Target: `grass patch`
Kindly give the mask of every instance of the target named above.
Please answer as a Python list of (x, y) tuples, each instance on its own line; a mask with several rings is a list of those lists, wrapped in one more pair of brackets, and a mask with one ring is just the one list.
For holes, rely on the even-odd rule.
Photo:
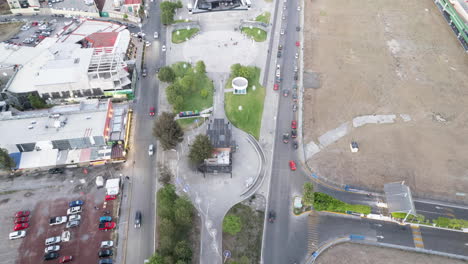
[[(406, 218), (406, 222), (422, 224), (429, 225), (435, 225), (439, 227), (456, 229), (460, 230), (463, 228), (468, 228), (468, 220), (452, 218), (440, 217), (430, 220), (431, 219), (427, 219), (422, 215), (410, 215)], [(404, 213), (400, 213), (394, 212), (395, 213), (391, 213), (392, 217), (403, 220), (406, 216), (408, 214)]]
[(270, 12), (265, 12), (260, 15), (256, 17), (255, 21), (262, 22), (266, 24), (268, 24), (270, 22), (270, 18), (271, 16)]
[(184, 19), (180, 20), (175, 20), (174, 23), (182, 23), (191, 22), (193, 21), (189, 20), (188, 21)]
[(223, 232), (223, 250), (231, 250), (232, 256), (227, 263), (260, 263), (261, 244), (263, 228), (264, 213), (259, 211), (255, 211), (246, 205), (238, 204), (231, 208), (226, 215), (231, 214), (240, 218), (241, 226), (241, 230), (236, 235), (232, 235)]
[(174, 82), (166, 88), (166, 94), (169, 102), (172, 105), (175, 112), (186, 111), (192, 111), (196, 110), (200, 111), (210, 107), (213, 105), (213, 96), (214, 86), (212, 80), (209, 79), (205, 71), (205, 66), (203, 61), (197, 62), (195, 67), (192, 67), (188, 62), (179, 62), (171, 65), (176, 77)]
[(247, 27), (243, 27), (241, 30), (243, 33), (252, 38), (257, 42), (262, 42), (266, 40), (267, 36), (267, 32), (261, 29), (253, 27), (252, 29), (251, 29)]
[[(172, 32), (172, 42), (176, 44), (178, 44), (184, 42), (188, 39), (189, 39), (200, 30), (197, 28), (193, 28), (191, 29), (185, 29), (177, 30)], [(179, 32), (179, 34), (176, 33)]]
[[(183, 130), (185, 130), (191, 127), (191, 126), (200, 125), (204, 122), (204, 118), (198, 117), (193, 117), (195, 118), (191, 118), (177, 119), (176, 122), (179, 123), (179, 124)], [(199, 120), (198, 123), (198, 125), (195, 121), (195, 120)]]
[(355, 205), (346, 203), (340, 200), (336, 199), (329, 195), (324, 193), (316, 192), (314, 194), (314, 209), (318, 211), (327, 211), (345, 213), (350, 212), (354, 212), (364, 214), (369, 214), (371, 211), (371, 207), (366, 205)]
[[(235, 72), (239, 70), (233, 70), (235, 64), (231, 68), (231, 76), (227, 83), (227, 88), (231, 88), (231, 81), (234, 77), (241, 76), (246, 77), (249, 82), (246, 95), (235, 95), (232, 93), (225, 93), (225, 110), (227, 117), (233, 125), (252, 135), (257, 139), (259, 138), (264, 101), (265, 93), (265, 88), (261, 86), (259, 82), (260, 72), (259, 68), (250, 66), (248, 67), (237, 65), (242, 68), (240, 72)], [(242, 106), (242, 110), (239, 110), (239, 106)], [(250, 76), (243, 76), (243, 73)], [(255, 85), (255, 91), (253, 88)]]

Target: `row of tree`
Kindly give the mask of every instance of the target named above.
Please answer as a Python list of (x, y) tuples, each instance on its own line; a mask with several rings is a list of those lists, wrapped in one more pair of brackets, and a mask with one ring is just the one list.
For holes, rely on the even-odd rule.
[(175, 2), (177, 3), (166, 1), (160, 3), (161, 15), (161, 23), (165, 25), (173, 24), (174, 23), (174, 19), (175, 11), (177, 8), (181, 8), (183, 7), (181, 1)]

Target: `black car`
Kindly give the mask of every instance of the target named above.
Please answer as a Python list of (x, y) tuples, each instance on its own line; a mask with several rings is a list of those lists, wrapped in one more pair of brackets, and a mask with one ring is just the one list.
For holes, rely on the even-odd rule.
[(283, 91), (283, 95), (284, 97), (288, 97), (289, 95), (289, 90), (288, 89), (284, 89)]
[(110, 249), (107, 249), (99, 251), (98, 255), (100, 258), (112, 256), (113, 255), (113, 251)]
[(44, 260), (50, 260), (57, 259), (59, 257), (59, 253), (55, 252), (50, 252), (44, 255)]
[(270, 211), (269, 214), (268, 219), (270, 223), (273, 223), (275, 221), (276, 217), (276, 213), (274, 211)]
[(51, 174), (61, 174), (65, 171), (64, 170), (63, 168), (52, 168), (48, 170), (48, 173)]
[(113, 264), (113, 263), (112, 259), (101, 259), (99, 262), (99, 264)]
[(297, 136), (297, 130), (295, 129), (294, 128), (291, 132), (291, 136), (292, 138), (296, 138)]
[(296, 31), (300, 31), (300, 26), (296, 26)]
[(298, 80), (298, 73), (296, 72), (294, 76), (294, 80)]
[(135, 217), (134, 227), (136, 228), (140, 228), (141, 226), (142, 215), (140, 211), (137, 211)]
[(297, 149), (298, 147), (298, 142), (295, 140), (293, 144), (294, 149)]
[(288, 142), (289, 144), (289, 133), (284, 133), (283, 136), (283, 143), (287, 144)]
[(294, 92), (292, 96), (294, 102), (297, 102), (298, 97), (296, 92)]
[(277, 57), (280, 58), (282, 54), (282, 52), (280, 51), (277, 52)]

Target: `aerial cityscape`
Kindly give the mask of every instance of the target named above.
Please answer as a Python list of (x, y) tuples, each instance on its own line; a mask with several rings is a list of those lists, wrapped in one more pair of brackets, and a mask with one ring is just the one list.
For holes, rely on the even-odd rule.
[(410, 264), (468, 263), (468, 0), (381, 1), (283, 0), (0, 0), (0, 264), (74, 263), (91, 264), (329, 264), (341, 263)]

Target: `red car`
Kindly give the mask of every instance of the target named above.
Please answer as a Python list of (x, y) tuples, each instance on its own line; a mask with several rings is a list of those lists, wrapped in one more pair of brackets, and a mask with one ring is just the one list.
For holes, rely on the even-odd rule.
[(277, 90), (279, 90), (279, 84), (277, 83), (274, 84), (274, 88), (275, 92)]
[(290, 168), (292, 171), (296, 171), (296, 163), (294, 161), (290, 160), (289, 163)]
[(25, 229), (29, 227), (29, 224), (27, 223), (22, 223), (20, 224), (16, 224), (14, 227), (14, 231), (17, 231)]
[(295, 44), (298, 48), (300, 46), (300, 42), (298, 41), (297, 40)]
[(16, 218), (22, 217), (26, 217), (30, 215), (30, 211), (18, 211), (15, 215)]
[(117, 198), (117, 195), (106, 195), (105, 197), (105, 201), (109, 201), (114, 200)]
[(154, 107), (150, 107), (149, 114), (150, 116), (154, 116), (155, 114), (155, 108)]
[(64, 263), (71, 262), (73, 258), (72, 256), (64, 256), (60, 258), (59, 263)]
[(116, 224), (115, 222), (106, 222), (104, 223), (100, 223), (99, 226), (99, 230), (110, 230), (114, 228), (115, 228)]
[(27, 217), (19, 217), (21, 218), (16, 218), (14, 222), (16, 224), (24, 223), (29, 222), (29, 218)]
[(294, 119), (291, 123), (291, 128), (293, 129), (297, 129), (297, 123)]

